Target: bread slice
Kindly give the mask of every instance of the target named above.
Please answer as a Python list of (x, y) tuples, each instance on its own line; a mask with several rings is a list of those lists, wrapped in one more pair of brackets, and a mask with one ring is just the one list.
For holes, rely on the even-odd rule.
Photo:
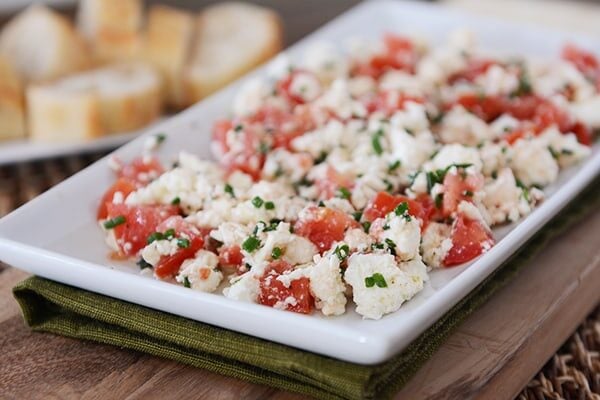
[(125, 63), (105, 67), (63, 79), (51, 84), (30, 87), (27, 92), (28, 113), (31, 138), (35, 141), (54, 142), (85, 140), (111, 133), (132, 131), (143, 127), (159, 117), (161, 110), (161, 100), (160, 96), (161, 84), (160, 75), (150, 66), (140, 63)]
[(214, 92), (267, 60), (279, 52), (282, 46), (282, 27), (278, 14), (268, 9), (250, 4), (235, 2), (222, 2), (207, 8), (198, 16), (197, 23), (196, 42), (193, 49), (190, 65), (186, 69), (185, 75), (186, 93), (188, 97), (188, 103), (194, 103)]
[(32, 6), (17, 16), (7, 24), (0, 35), (0, 54), (7, 58), (12, 64), (21, 78), (25, 83), (34, 82), (39, 82), (56, 79), (81, 70), (89, 66), (90, 60), (84, 42), (76, 32), (72, 24), (68, 19), (53, 11), (43, 6)]
[(142, 30), (144, 21), (142, 0), (81, 0), (77, 15), (77, 25), (79, 30), (88, 42), (92, 50), (96, 63), (108, 63), (118, 61), (128, 61), (137, 59), (142, 56), (143, 40)]
[(145, 50), (147, 60), (155, 66), (163, 75), (165, 86), (165, 98), (168, 105), (173, 108), (180, 109), (186, 106), (186, 101), (182, 75), (190, 54), (191, 46), (194, 35), (194, 16), (190, 13), (166, 6), (158, 5), (150, 7), (148, 16), (146, 36), (146, 46)]
[(21, 83), (16, 73), (8, 60), (0, 56), (0, 140), (21, 138), (25, 136), (25, 128), (24, 105), (22, 89)]

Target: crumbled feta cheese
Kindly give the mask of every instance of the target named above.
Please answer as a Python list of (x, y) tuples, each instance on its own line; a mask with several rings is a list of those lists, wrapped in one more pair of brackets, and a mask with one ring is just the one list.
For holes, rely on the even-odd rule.
[(142, 249), (141, 256), (145, 261), (155, 267), (163, 256), (171, 256), (175, 254), (179, 250), (178, 241), (177, 237), (169, 240), (156, 240), (146, 246)]
[(321, 86), (319, 81), (316, 77), (312, 75), (307, 73), (300, 72), (293, 75), (290, 85), (289, 90), (290, 94), (299, 98), (306, 102), (312, 101), (318, 97), (321, 93)]
[(531, 206), (524, 196), (523, 189), (518, 187), (511, 168), (504, 168), (498, 174), (497, 179), (488, 184), (484, 188), (484, 192), (483, 205), (485, 206), (493, 224), (503, 223), (507, 221), (512, 222), (516, 222), (520, 217), (528, 214), (531, 210)]
[(345, 313), (345, 307), (347, 300), (345, 294), (346, 287), (341, 276), (340, 261), (336, 254), (331, 254), (318, 259), (313, 268), (310, 269), (310, 290), (315, 299), (316, 308), (320, 310), (325, 316), (336, 315), (341, 315)]
[(571, 133), (567, 134), (563, 134), (558, 130), (556, 126), (551, 126), (544, 131), (538, 138), (538, 140), (545, 141), (552, 154), (557, 160), (560, 167), (565, 168), (578, 162), (579, 162), (590, 155), (591, 151), (590, 147), (580, 144), (575, 135)]
[(239, 301), (243, 301), (255, 303), (257, 301), (260, 290), (260, 284), (258, 275), (256, 275), (254, 271), (251, 270), (239, 276), (232, 277), (230, 281), (230, 286), (223, 289), (223, 295), (228, 298)]
[(250, 80), (243, 84), (236, 94), (233, 100), (233, 104), (232, 108), (235, 115), (240, 117), (250, 115), (258, 111), (262, 106), (269, 93), (269, 88), (262, 79), (255, 78)]
[[(365, 318), (379, 319), (384, 315), (395, 311), (400, 308), (401, 304), (413, 297), (422, 287), (422, 283), (418, 285), (407, 273), (400, 269), (393, 256), (389, 254), (353, 254), (348, 261), (348, 266), (343, 277), (353, 290), (353, 299), (357, 306), (355, 311)], [(374, 284), (367, 288), (367, 282), (371, 279), (377, 279), (384, 287)]]
[(421, 237), (419, 220), (413, 217), (398, 216), (392, 213), (388, 215), (380, 240), (390, 240), (396, 245), (395, 250), (397, 257), (401, 260), (410, 260), (418, 256)]
[(344, 237), (343, 242), (348, 245), (351, 250), (354, 251), (363, 252), (371, 248), (371, 246), (373, 243), (373, 239), (371, 236), (364, 232), (364, 230), (360, 228), (355, 228), (347, 230)]
[(468, 112), (461, 106), (455, 106), (446, 115), (443, 120), (439, 135), (440, 139), (445, 143), (459, 143), (465, 145), (475, 146), (479, 144), (494, 138), (494, 133), (485, 122), (473, 114)]
[(189, 259), (184, 261), (176, 278), (177, 282), (182, 283), (189, 282), (191, 289), (206, 292), (214, 292), (220, 284), (223, 278), (223, 274), (219, 271), (215, 269), (218, 264), (218, 258), (214, 253), (203, 250), (199, 250), (193, 259)]
[(571, 111), (577, 119), (581, 121), (585, 124), (590, 126), (594, 128), (600, 128), (600, 114), (598, 111), (600, 108), (600, 95), (595, 95), (595, 96), (580, 102), (576, 103), (571, 106)]
[(428, 266), (435, 268), (441, 267), (444, 259), (453, 245), (451, 238), (450, 240), (451, 228), (448, 224), (433, 222), (428, 225), (423, 234), (421, 249), (423, 260)]
[(472, 164), (471, 168), (472, 168), (476, 171), (481, 171), (483, 164), (480, 157), (479, 152), (476, 148), (468, 147), (458, 144), (452, 144), (443, 146), (432, 160), (431, 166), (435, 169), (444, 169), (454, 164)]
[(348, 119), (354, 116), (365, 117), (367, 112), (363, 104), (353, 99), (350, 93), (347, 80), (338, 78), (332, 83), (330, 87), (314, 104), (319, 107), (329, 110), (333, 112), (342, 119)]
[(513, 146), (513, 156), (510, 165), (514, 172), (516, 177), (526, 186), (538, 185), (545, 186), (553, 182), (558, 178), (559, 166), (552, 156), (544, 140), (542, 139), (533, 139), (529, 140), (518, 140)]
[(247, 226), (232, 222), (223, 222), (215, 229), (210, 232), (210, 237), (222, 243), (227, 247), (236, 245), (240, 246), (243, 242), (250, 235), (251, 229)]
[(320, 42), (309, 47), (306, 52), (303, 58), (303, 64), (304, 68), (313, 73), (324, 83), (328, 84), (338, 78), (344, 78), (348, 75), (349, 67), (347, 59), (341, 55), (337, 48), (330, 43)]
[(512, 93), (519, 87), (519, 80), (515, 73), (509, 71), (498, 65), (493, 65), (487, 69), (486, 72), (480, 75), (475, 79), (475, 83), (479, 85), (483, 88), (486, 95), (494, 96), (497, 95), (507, 95)]

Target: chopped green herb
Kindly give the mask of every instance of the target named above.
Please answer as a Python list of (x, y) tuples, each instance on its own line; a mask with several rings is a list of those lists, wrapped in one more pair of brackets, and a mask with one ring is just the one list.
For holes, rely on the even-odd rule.
[(469, 197), (473, 197), (474, 193), (473, 192), (469, 190), (465, 190), (464, 193), (465, 196)]
[(253, 207), (259, 208), (264, 204), (264, 200), (260, 197), (258, 195), (251, 200), (251, 203), (255, 206)]
[(404, 129), (406, 132), (407, 133), (412, 136), (414, 136), (415, 135), (413, 130), (412, 130), (408, 128), (404, 128)]
[(498, 175), (498, 172), (496, 171), (492, 171), (491, 176), (493, 179), (497, 179)]
[(252, 269), (252, 265), (248, 263), (245, 263), (245, 266), (248, 271)]
[(275, 209), (275, 205), (274, 202), (270, 201), (266, 201), (268, 202), (265, 202), (264, 206), (266, 210), (271, 210)]
[(337, 246), (335, 249), (335, 253), (340, 261), (344, 261), (349, 255), (350, 253), (350, 249), (348, 245), (344, 244), (345, 245)]
[(517, 187), (521, 188), (523, 193), (523, 198), (528, 202), (530, 201), (530, 197), (529, 188), (522, 183), (523, 182), (518, 179), (517, 178), (516, 183)]
[(365, 285), (368, 289), (369, 288), (376, 286), (380, 288), (385, 288), (388, 286), (386, 281), (384, 277), (381, 273), (375, 273), (371, 276), (365, 278)]
[(383, 181), (386, 185), (386, 191), (392, 193), (394, 189), (394, 185), (388, 180), (387, 179), (383, 179)]
[(164, 133), (160, 133), (155, 135), (157, 145), (163, 143), (166, 139), (166, 135)]
[(519, 75), (519, 80), (517, 89), (510, 94), (511, 97), (517, 97), (525, 95), (532, 93), (532, 87), (529, 75), (523, 64), (521, 64), (521, 67)]
[(355, 221), (360, 222), (360, 221), (362, 217), (362, 213), (363, 215), (362, 211), (357, 211), (353, 213), (353, 219), (354, 217)]
[(274, 261), (280, 258), (283, 252), (281, 248), (279, 247), (274, 247), (272, 251), (271, 255)]
[(234, 131), (236, 132), (240, 132), (243, 128), (244, 127), (240, 124), (239, 124), (235, 126)]
[(385, 242), (389, 250), (392, 255), (396, 256), (396, 245), (391, 239), (387, 238), (386, 237)]
[(318, 202), (318, 207), (326, 207), (325, 203), (321, 200), (321, 201)]
[(180, 197), (175, 197), (171, 202), (172, 205), (178, 205), (182, 202), (181, 201)]
[(250, 253), (256, 250), (261, 244), (261, 242), (259, 238), (255, 236), (249, 236), (242, 244), (242, 248), (246, 251)]
[(391, 163), (388, 167), (388, 172), (392, 172), (399, 168), (401, 165), (401, 161), (399, 160), (394, 161), (396, 162)]
[(191, 282), (190, 282), (188, 277), (186, 276), (185, 275), (183, 283), (184, 287), (189, 288), (191, 288)]
[(164, 235), (162, 233), (158, 232), (155, 232), (148, 236), (147, 240), (147, 244), (150, 244), (158, 240), (162, 240), (164, 239)]
[(386, 224), (383, 226), (383, 230), (386, 231), (390, 229), (390, 224)]
[(402, 202), (394, 209), (394, 213), (399, 216), (405, 215), (408, 211), (409, 205), (408, 207), (408, 203), (405, 201), (406, 202)]
[(163, 233), (164, 239), (168, 239), (169, 240), (174, 238), (176, 234), (175, 230), (173, 229), (169, 229)]
[(370, 229), (371, 225), (371, 222), (367, 221), (366, 221), (362, 223), (362, 226), (365, 232), (368, 233)]
[(548, 146), (548, 149), (554, 159), (558, 160), (559, 156), (559, 153), (558, 153), (554, 150), (552, 146)]
[(259, 147), (259, 152), (262, 154), (266, 154), (268, 153), (270, 149), (270, 145), (269, 144), (264, 142), (260, 142)]
[(380, 140), (383, 135), (383, 131), (380, 129), (373, 135), (371, 143), (374, 151), (377, 155), (381, 155), (383, 152), (383, 148)]
[(568, 149), (562, 149), (561, 152), (561, 154), (566, 155), (572, 155), (573, 153), (573, 151)]
[(225, 193), (228, 193), (231, 197), (235, 198), (235, 195), (233, 187), (229, 184), (225, 184), (224, 189)]
[(140, 268), (141, 269), (153, 268), (153, 267), (150, 263), (146, 262), (143, 258), (140, 258), (136, 263)]
[(112, 229), (126, 222), (126, 218), (122, 215), (113, 218), (106, 221), (105, 221), (103, 225), (105, 229)]
[(434, 201), (435, 203), (435, 207), (439, 209), (441, 209), (443, 204), (443, 193), (438, 193), (435, 197)]
[(342, 187), (338, 189), (338, 194), (337, 196), (343, 199), (350, 199), (351, 195), (351, 193), (347, 188), (343, 187)]
[(371, 246), (372, 249), (384, 249), (385, 247), (386, 246), (382, 243), (373, 243)]
[(177, 239), (177, 246), (180, 248), (189, 248), (190, 246), (190, 240), (186, 238), (181, 238)]
[(325, 161), (328, 155), (328, 153), (324, 151), (322, 151), (319, 156), (315, 159), (314, 163), (315, 165), (320, 164)]

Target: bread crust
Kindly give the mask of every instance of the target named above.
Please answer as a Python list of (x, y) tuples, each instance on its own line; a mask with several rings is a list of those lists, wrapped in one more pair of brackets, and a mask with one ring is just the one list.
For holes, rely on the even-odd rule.
[(24, 137), (26, 133), (25, 126), (24, 104), (22, 86), (20, 81), (17, 75), (9, 61), (0, 56), (0, 140), (13, 139)]

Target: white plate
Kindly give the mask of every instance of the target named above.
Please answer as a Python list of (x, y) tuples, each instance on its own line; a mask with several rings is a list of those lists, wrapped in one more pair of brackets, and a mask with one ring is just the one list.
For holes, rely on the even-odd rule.
[[(474, 288), (560, 210), (600, 172), (600, 146), (595, 145), (592, 157), (577, 167), (563, 172), (558, 182), (548, 189), (549, 199), (516, 227), (505, 227), (494, 232), (500, 243), (470, 266), (434, 271), (426, 289), (396, 312), (378, 321), (363, 320), (351, 309), (342, 317), (328, 318), (318, 315), (306, 316), (228, 299), (220, 295), (195, 292), (185, 288), (139, 275), (138, 268), (131, 263), (117, 263), (108, 259), (102, 233), (95, 222), (95, 210), (101, 194), (114, 181), (107, 159), (103, 159), (12, 213), (0, 221), (0, 258), (7, 263), (44, 277), (167, 312), (348, 361), (364, 364), (381, 363), (401, 350)], [(407, 2), (377, 1), (363, 3), (290, 49), (290, 56), (297, 57), (310, 41), (325, 39), (340, 42), (352, 35), (377, 37), (384, 31), (426, 32), (433, 43), (442, 41), (450, 29), (465, 26), (476, 32), (483, 46), (499, 50), (556, 57), (560, 47), (566, 40), (572, 40), (600, 53), (600, 44), (574, 35), (532, 29), (466, 15), (427, 4)], [(239, 82), (157, 127), (169, 136), (159, 151), (164, 162), (172, 161), (179, 150), (195, 151), (204, 157), (209, 157), (208, 143), (211, 124), (216, 118), (226, 115)], [(131, 159), (141, 152), (144, 139), (139, 138), (114, 153), (122, 159)]]

